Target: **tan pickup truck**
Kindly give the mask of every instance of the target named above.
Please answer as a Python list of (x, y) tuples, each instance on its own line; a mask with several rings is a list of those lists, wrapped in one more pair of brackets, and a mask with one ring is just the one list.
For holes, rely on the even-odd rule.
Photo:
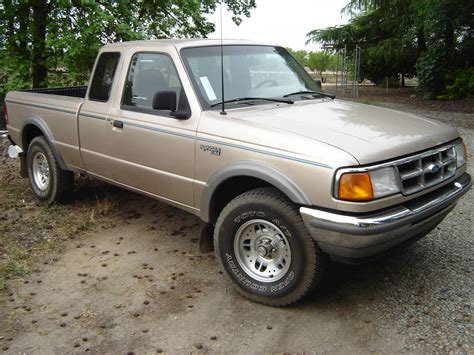
[(103, 47), (98, 56), (89, 86), (9, 92), (5, 104), (11, 156), (21, 155), (23, 176), (29, 177), (34, 195), (46, 203), (66, 200), (73, 187), (74, 173), (83, 173), (166, 202), (198, 216), (214, 227), (214, 246), (223, 268), (241, 293), (252, 300), (271, 305), (287, 305), (299, 300), (322, 279), (328, 260), (359, 262), (426, 235), (453, 209), (456, 202), (471, 186), (471, 178), (466, 172), (467, 151), (456, 130), (442, 123), (382, 108), (338, 100), (321, 92), (317, 84), (284, 48), (270, 44), (245, 41), (229, 41), (203, 40), (161, 40), (110, 44)]

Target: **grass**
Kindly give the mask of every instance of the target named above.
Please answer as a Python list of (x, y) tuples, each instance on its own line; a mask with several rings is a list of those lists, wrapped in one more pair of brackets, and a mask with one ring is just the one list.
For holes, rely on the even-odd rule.
[(4, 290), (6, 287), (6, 281), (11, 278), (24, 276), (28, 271), (27, 263), (28, 255), (24, 252), (20, 251), (10, 252), (10, 254), (4, 262), (0, 266), (0, 290)]

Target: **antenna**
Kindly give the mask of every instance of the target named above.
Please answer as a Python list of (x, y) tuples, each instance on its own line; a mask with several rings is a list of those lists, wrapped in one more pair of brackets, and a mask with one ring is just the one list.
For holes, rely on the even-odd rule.
[(224, 92), (225, 94), (224, 85), (224, 78), (223, 47), (223, 26), (222, 5), (222, 0), (221, 0), (220, 5), (220, 47), (221, 67), (221, 103), (222, 103), (220, 115), (226, 115), (225, 109), (225, 105), (224, 100), (225, 102)]

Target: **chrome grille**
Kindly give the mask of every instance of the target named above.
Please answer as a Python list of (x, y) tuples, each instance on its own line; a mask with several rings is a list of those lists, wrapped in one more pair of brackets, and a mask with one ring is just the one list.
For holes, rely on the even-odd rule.
[(456, 172), (456, 156), (454, 145), (449, 145), (404, 159), (396, 164), (399, 173), (402, 193), (405, 195), (409, 195), (435, 185), (454, 176)]

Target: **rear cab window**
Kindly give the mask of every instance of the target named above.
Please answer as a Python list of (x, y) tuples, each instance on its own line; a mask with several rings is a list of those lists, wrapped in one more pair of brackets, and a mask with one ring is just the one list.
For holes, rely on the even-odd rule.
[(120, 53), (116, 52), (106, 52), (101, 54), (98, 60), (92, 81), (90, 90), (89, 95), (89, 100), (104, 102), (108, 101), (110, 96), (111, 90), (117, 67), (120, 57)]

